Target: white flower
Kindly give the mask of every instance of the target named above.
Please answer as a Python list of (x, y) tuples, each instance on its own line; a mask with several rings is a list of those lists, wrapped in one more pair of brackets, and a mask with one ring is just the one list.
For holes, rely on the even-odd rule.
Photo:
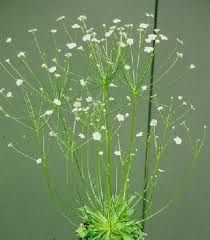
[(53, 66), (48, 69), (49, 73), (54, 73), (56, 70), (56, 66)]
[(127, 64), (123, 67), (127, 70), (130, 70), (131, 69), (130, 65)]
[(18, 79), (16, 82), (16, 84), (17, 86), (21, 86), (23, 84), (23, 80), (22, 79)]
[(110, 83), (109, 86), (111, 87), (115, 87), (116, 88), (118, 86), (113, 83)]
[(183, 57), (183, 53), (177, 52), (176, 53), (178, 58), (182, 58)]
[(54, 99), (53, 102), (55, 105), (60, 106), (61, 105), (61, 101), (58, 99)]
[(183, 96), (178, 96), (178, 100), (182, 100), (183, 98)]
[(123, 48), (127, 46), (126, 44), (121, 41), (119, 43), (118, 41), (119, 47)]
[(136, 134), (136, 137), (142, 137), (143, 136), (143, 132), (140, 132)]
[(147, 86), (145, 85), (144, 85), (141, 87), (142, 91), (146, 91), (147, 90)]
[(149, 24), (141, 23), (139, 26), (139, 28), (145, 29), (148, 28)]
[(158, 170), (160, 173), (164, 173), (166, 171), (162, 169), (158, 169)]
[(54, 34), (58, 32), (57, 31), (56, 29), (51, 29), (50, 32)]
[(86, 41), (90, 41), (91, 37), (91, 34), (87, 34), (83, 36), (82, 40), (86, 42)]
[(124, 115), (120, 114), (117, 114), (116, 117), (119, 122), (123, 122), (125, 119)]
[(159, 111), (163, 110), (163, 106), (160, 106), (156, 109)]
[(11, 43), (12, 42), (12, 38), (10, 37), (8, 37), (5, 42), (7, 43)]
[(49, 116), (53, 114), (54, 110), (47, 110), (46, 112), (45, 110), (44, 116)]
[(84, 21), (88, 18), (84, 15), (80, 15), (77, 19), (80, 21)]
[(113, 20), (113, 23), (116, 24), (121, 22), (121, 20), (116, 18), (116, 19)]
[(8, 145), (8, 148), (12, 148), (13, 147), (13, 143), (11, 141)]
[(76, 108), (80, 108), (81, 106), (81, 102), (77, 101), (76, 100), (73, 104), (73, 107)]
[(84, 87), (84, 85), (85, 87), (87, 83), (88, 82), (83, 79), (80, 79), (80, 85)]
[(18, 53), (17, 56), (18, 58), (25, 57), (25, 52), (22, 51)]
[(78, 48), (77, 46), (77, 49), (83, 51), (84, 50), (83, 46), (79, 46)]
[(13, 96), (12, 92), (8, 92), (6, 95), (7, 98), (13, 97)]
[(152, 14), (146, 13), (144, 14), (148, 17), (154, 18), (154, 15)]
[(93, 98), (90, 96), (89, 95), (86, 99), (86, 103), (87, 102), (89, 103), (93, 101)]
[(130, 116), (129, 115), (131, 114), (127, 113), (125, 115), (126, 118)]
[(157, 36), (156, 34), (149, 34), (148, 37), (149, 39), (154, 40), (158, 37)]
[(8, 62), (6, 63), (10, 64), (10, 59), (6, 59), (5, 62)]
[(183, 41), (178, 38), (177, 39), (176, 38), (177, 42), (183, 45), (184, 44)]
[(185, 106), (187, 106), (187, 102), (183, 101), (183, 103), (181, 103)]
[(155, 48), (151, 47), (146, 46), (144, 49), (144, 52), (149, 53), (150, 53), (154, 51), (154, 49)]
[(92, 134), (93, 140), (97, 141), (100, 141), (101, 139), (101, 134), (99, 132), (95, 132)]
[(159, 34), (159, 35), (162, 41), (163, 40), (168, 40), (168, 39), (165, 35), (161, 34)]
[(150, 123), (150, 126), (155, 127), (157, 126), (158, 121), (156, 119), (152, 119)]
[(72, 49), (76, 47), (78, 45), (75, 43), (69, 43), (65, 45), (70, 49)]
[(103, 151), (99, 151), (98, 153), (100, 157), (101, 156), (103, 155)]
[(62, 20), (65, 19), (65, 16), (60, 16), (62, 17), (57, 18), (56, 22), (57, 20), (57, 22)]
[(109, 31), (105, 33), (105, 37), (110, 37), (112, 35), (113, 31), (114, 30), (109, 30)]
[(130, 96), (126, 96), (127, 100), (130, 101), (131, 101), (131, 100)]
[(130, 46), (134, 44), (134, 42), (133, 38), (128, 38), (127, 40), (127, 44)]
[(193, 69), (197, 67), (193, 64), (190, 64), (190, 67), (188, 68)]
[(78, 135), (81, 139), (84, 139), (85, 137), (85, 135), (81, 133)]
[(114, 154), (117, 156), (121, 156), (121, 151), (117, 150), (113, 152), (115, 153)]
[(54, 137), (57, 135), (54, 131), (50, 131), (49, 134), (49, 136)]
[(43, 163), (42, 162), (42, 160), (43, 159), (40, 158), (36, 159), (36, 163), (39, 164)]
[(70, 58), (72, 55), (72, 53), (68, 52), (67, 54), (66, 52), (64, 56), (67, 58)]
[(182, 139), (181, 138), (177, 136), (177, 137), (174, 138), (175, 143), (179, 145), (180, 144), (182, 143)]
[(74, 29), (76, 29), (80, 28), (80, 25), (76, 24), (73, 24), (72, 27)]
[(44, 63), (40, 66), (43, 68), (47, 69), (47, 65)]
[(27, 31), (30, 33), (33, 33), (37, 31), (37, 29), (33, 28), (35, 29), (31, 29)]

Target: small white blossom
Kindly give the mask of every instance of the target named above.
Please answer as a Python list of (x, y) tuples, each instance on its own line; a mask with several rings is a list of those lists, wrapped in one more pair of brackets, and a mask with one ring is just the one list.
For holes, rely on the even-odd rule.
[(109, 31), (105, 33), (105, 37), (110, 37), (112, 35), (113, 31), (114, 30), (109, 30)]
[(119, 156), (121, 156), (121, 151), (117, 150), (115, 152), (114, 150), (114, 155)]
[(11, 141), (8, 145), (8, 148), (12, 148), (13, 147), (13, 143)]
[(117, 114), (116, 117), (119, 122), (123, 122), (125, 119), (124, 115), (120, 114)]
[(40, 158), (36, 159), (36, 163), (39, 164), (43, 163), (42, 162), (42, 160), (43, 159)]
[(145, 85), (144, 85), (141, 87), (142, 91), (146, 91), (147, 90), (147, 86)]
[(99, 156), (103, 156), (103, 151), (100, 151), (98, 152)]
[(48, 69), (49, 73), (54, 73), (56, 70), (56, 66), (53, 66)]
[(84, 85), (85, 87), (87, 83), (88, 82), (83, 79), (80, 79), (80, 85), (84, 87)]
[(119, 47), (123, 48), (127, 46), (124, 42), (120, 41), (119, 43), (118, 41)]
[(57, 135), (54, 131), (50, 131), (49, 134), (50, 137), (55, 137)]
[(57, 31), (56, 29), (51, 29), (50, 32), (54, 34), (58, 32)]
[(163, 106), (160, 106), (156, 109), (159, 111), (163, 110)]
[(131, 101), (131, 100), (130, 96), (126, 96), (127, 100), (130, 101)]
[(88, 96), (86, 99), (86, 102), (90, 103), (90, 102), (94, 101), (93, 100), (92, 96)]
[(120, 23), (122, 21), (119, 19), (114, 19), (113, 22), (115, 24)]
[(159, 34), (159, 35), (162, 41), (163, 40), (168, 40), (168, 39), (165, 35), (161, 34)]
[(80, 101), (76, 101), (73, 103), (73, 107), (76, 108), (80, 108), (81, 106), (81, 102)]
[(12, 38), (10, 37), (8, 37), (5, 42), (7, 43), (11, 43), (12, 42)]
[(190, 67), (188, 68), (193, 69), (197, 67), (193, 64), (190, 64)]
[(187, 102), (183, 101), (183, 103), (181, 103), (185, 106), (187, 106)]
[(91, 37), (91, 34), (87, 34), (83, 36), (82, 40), (86, 42), (86, 41), (90, 41)]
[(150, 126), (155, 127), (157, 126), (158, 121), (156, 119), (152, 119), (150, 123)]
[(16, 84), (17, 86), (21, 86), (23, 84), (23, 80), (22, 79), (18, 79), (16, 82)]
[(77, 46), (77, 49), (83, 51), (84, 50), (83, 46), (79, 46), (78, 48)]
[(33, 28), (35, 29), (31, 29), (27, 31), (30, 33), (33, 33), (37, 31), (37, 29)]
[(154, 51), (154, 49), (155, 48), (151, 47), (146, 46), (144, 49), (144, 52), (149, 53), (150, 53)]
[(127, 113), (125, 115), (126, 118), (130, 116), (129, 115), (131, 114)]
[(182, 143), (182, 139), (181, 138), (177, 136), (177, 137), (174, 138), (175, 143), (179, 145), (180, 144)]
[(127, 40), (127, 44), (130, 46), (134, 44), (134, 42), (133, 38), (128, 38)]
[(66, 58), (70, 58), (72, 55), (72, 53), (68, 52), (69, 53), (65, 53), (64, 55)]
[(113, 97), (109, 97), (109, 101), (114, 101), (116, 99)]
[(44, 116), (49, 116), (53, 114), (54, 110), (47, 110), (46, 112), (45, 110)]
[(183, 53), (177, 52), (176, 53), (178, 58), (183, 58)]
[(5, 88), (1, 88), (0, 91), (1, 95), (5, 90)]
[(55, 105), (60, 106), (61, 105), (61, 101), (58, 99), (54, 99), (53, 102)]
[(184, 44), (183, 41), (178, 38), (177, 39), (176, 38), (177, 42), (183, 45)]
[(84, 15), (80, 15), (77, 19), (80, 21), (84, 21), (88, 18)]
[(163, 173), (166, 171), (162, 169), (158, 169), (158, 172)]
[(93, 140), (97, 141), (100, 141), (101, 139), (101, 134), (99, 132), (95, 132), (92, 134)]
[(62, 20), (65, 19), (65, 16), (60, 16), (62, 17), (58, 17), (56, 21), (57, 21), (57, 22)]
[(149, 33), (148, 38), (154, 41), (157, 37), (157, 35), (155, 34), (150, 34)]
[(148, 17), (154, 18), (154, 15), (152, 14), (146, 13), (144, 14)]
[(85, 137), (85, 135), (81, 133), (78, 135), (81, 139), (84, 139)]
[(17, 56), (18, 58), (25, 57), (25, 52), (22, 51), (18, 53)]
[(69, 43), (65, 45), (70, 49), (72, 49), (76, 47), (78, 45), (75, 43)]
[(149, 24), (141, 23), (139, 26), (139, 28), (144, 29), (148, 28)]
[(178, 96), (178, 100), (182, 100), (183, 98), (183, 96)]
[(130, 70), (131, 69), (130, 65), (127, 64), (123, 67), (127, 70)]
[(113, 83), (110, 83), (109, 86), (111, 87), (115, 87), (116, 88), (118, 86)]
[(5, 62), (9, 64), (10, 64), (10, 59), (6, 59)]
[(74, 29), (79, 29), (80, 27), (80, 25), (78, 24), (73, 24), (72, 27)]
[(143, 136), (143, 132), (140, 132), (136, 134), (136, 137), (142, 137)]
[(6, 97), (8, 98), (13, 97), (13, 96), (12, 92), (7, 92)]

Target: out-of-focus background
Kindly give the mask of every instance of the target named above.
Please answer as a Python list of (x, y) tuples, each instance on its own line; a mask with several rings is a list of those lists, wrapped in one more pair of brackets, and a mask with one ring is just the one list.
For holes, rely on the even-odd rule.
[[(41, 169), (37, 168), (28, 161), (22, 158), (12, 151), (8, 151), (7, 145), (15, 135), (21, 136), (21, 130), (10, 121), (0, 119), (0, 126), (0, 240), (53, 240), (76, 239), (73, 230), (65, 220), (56, 212), (48, 191)], [(195, 105), (196, 110), (189, 120), (195, 136), (199, 137), (202, 132), (203, 124), (209, 126), (210, 116), (209, 104), (210, 100), (210, 53), (209, 41), (210, 35), (210, 2), (206, 0), (197, 1), (193, 0), (159, 0), (158, 27), (169, 39), (157, 60), (156, 69), (158, 69), (159, 65), (170, 53), (177, 37), (185, 41), (183, 48), (184, 53), (183, 66), (193, 63), (197, 66), (193, 73), (185, 74), (184, 69), (180, 65), (157, 91), (161, 98), (166, 100), (172, 96), (183, 96)], [(87, 15), (89, 23), (96, 24), (110, 23), (113, 18), (121, 18), (124, 22), (137, 24), (143, 21), (145, 12), (154, 13), (155, 0), (109, 0), (105, 1), (99, 0), (38, 0), (34, 1), (28, 0), (0, 0), (0, 60), (7, 58), (7, 51), (1, 46), (6, 38), (11, 36), (17, 43), (19, 47), (29, 48), (32, 44), (26, 30), (33, 28), (41, 29), (41, 40), (46, 44), (45, 34), (52, 28), (56, 28), (56, 18), (63, 15), (70, 19), (74, 19), (81, 14)], [(146, 223), (146, 239), (161, 240), (169, 239), (174, 240), (195, 240), (199, 239), (208, 240), (210, 233), (210, 216), (209, 212), (210, 194), (210, 160), (209, 153), (210, 138), (208, 134), (205, 146), (202, 152), (201, 158), (195, 170), (187, 191), (172, 207)], [(189, 155), (183, 150), (179, 156), (176, 152), (176, 147), (171, 152), (169, 161), (164, 161), (162, 167), (167, 171), (160, 182), (154, 201), (154, 209), (158, 209), (173, 194), (174, 188), (184, 174), (190, 163)], [(9, 85), (6, 74), (0, 73), (0, 89)], [(173, 80), (183, 75), (177, 82)]]

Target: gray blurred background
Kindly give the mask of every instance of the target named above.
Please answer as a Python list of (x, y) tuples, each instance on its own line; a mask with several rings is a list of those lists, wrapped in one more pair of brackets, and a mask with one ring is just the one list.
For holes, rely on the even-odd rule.
[[(22, 160), (15, 152), (8, 151), (7, 144), (13, 137), (15, 132), (20, 137), (21, 131), (11, 123), (1, 119), (0, 127), (0, 239), (5, 240), (57, 240), (76, 239), (70, 225), (56, 212), (48, 192), (42, 172), (27, 161)], [(178, 37), (184, 40), (184, 63), (194, 63), (197, 67), (193, 74), (188, 74), (184, 80), (163, 84), (159, 93), (163, 99), (167, 99), (171, 96), (183, 95), (195, 105), (196, 111), (190, 120), (195, 136), (199, 137), (204, 123), (209, 127), (210, 115), (209, 103), (210, 99), (210, 49), (209, 45), (210, 31), (210, 2), (206, 0), (160, 0), (158, 16), (158, 27), (171, 39)], [(62, 15), (73, 19), (82, 14), (87, 15), (90, 22), (99, 24), (108, 23), (115, 17), (121, 18), (127, 23), (140, 23), (145, 12), (154, 12), (155, 1), (141, 0), (46, 0), (0, 0), (0, 42), (4, 41), (6, 37), (10, 36), (15, 39), (19, 46), (27, 47), (31, 44), (26, 30), (32, 28), (41, 28), (43, 32), (55, 27), (55, 19)], [(158, 240), (195, 240), (199, 239), (208, 240), (210, 233), (210, 186), (210, 159), (209, 154), (210, 138), (208, 134), (205, 146), (187, 191), (171, 208), (146, 223), (147, 239)], [(189, 155), (183, 150), (178, 158), (175, 147), (170, 155), (170, 161), (163, 161), (163, 167), (167, 172), (161, 180), (154, 201), (154, 209), (160, 207), (170, 197), (174, 190), (173, 188), (186, 170), (190, 163)], [(164, 53), (169, 54), (172, 44), (169, 40), (159, 60), (164, 59)], [(7, 86), (7, 78), (1, 72), (0, 83), (0, 88)], [(182, 74), (181, 69), (169, 75), (172, 79)], [(6, 51), (0, 44), (0, 57), (6, 58)], [(43, 35), (41, 40), (45, 41)]]

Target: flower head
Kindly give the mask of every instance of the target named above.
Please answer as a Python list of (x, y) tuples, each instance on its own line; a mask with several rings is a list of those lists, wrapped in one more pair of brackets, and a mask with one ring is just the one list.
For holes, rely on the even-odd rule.
[(55, 105), (60, 106), (61, 105), (61, 101), (58, 99), (54, 99), (53, 102)]
[(158, 121), (156, 119), (152, 119), (150, 123), (150, 126), (155, 127), (157, 126)]
[(144, 52), (149, 53), (150, 53), (154, 51), (154, 49), (155, 48), (151, 47), (146, 46), (144, 49)]
[(56, 19), (57, 22), (62, 20), (65, 19), (65, 16), (61, 16)]
[(40, 158), (39, 158), (35, 160), (37, 164), (41, 164), (42, 163), (42, 159)]
[(92, 134), (93, 140), (97, 141), (100, 141), (101, 139), (101, 134), (99, 132), (95, 132)]
[(69, 43), (65, 45), (70, 49), (72, 49), (76, 47), (78, 45), (75, 43)]
[(180, 145), (182, 143), (182, 139), (181, 138), (177, 136), (177, 137), (174, 138), (175, 143), (178, 145)]
[(49, 73), (54, 73), (56, 70), (56, 66), (53, 66), (48, 69)]
[(117, 114), (116, 117), (119, 122), (123, 122), (125, 119), (124, 115), (120, 114)]
[(16, 82), (17, 87), (18, 86), (21, 86), (22, 85), (24, 81), (22, 79), (18, 79)]

